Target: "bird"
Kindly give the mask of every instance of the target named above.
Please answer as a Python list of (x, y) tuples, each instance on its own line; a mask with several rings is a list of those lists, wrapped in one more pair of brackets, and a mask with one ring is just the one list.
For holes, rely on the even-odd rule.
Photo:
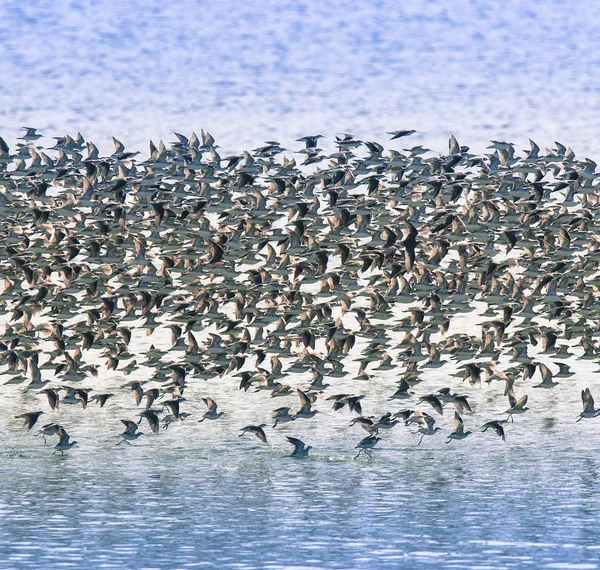
[(299, 389), (297, 389), (297, 393), (299, 397), (301, 406), (300, 410), (294, 414), (294, 419), (303, 418), (312, 418), (318, 411), (312, 409), (312, 403), (310, 399), (306, 393)]
[(287, 423), (295, 420), (296, 418), (294, 415), (290, 414), (290, 407), (281, 407), (274, 410), (273, 414), (273, 418), (275, 422), (272, 427), (275, 428), (278, 424), (283, 423)]
[(418, 131), (410, 129), (408, 130), (400, 130), (388, 132), (386, 133), (392, 135), (390, 139), (391, 140), (392, 140), (404, 137), (409, 136), (417, 132)]
[(29, 141), (37, 140), (43, 136), (35, 131), (37, 131), (37, 129), (36, 128), (28, 127), (21, 128), (27, 132), (21, 137), (19, 137), (20, 140), (24, 140)]
[(355, 457), (356, 460), (360, 455), (363, 451), (371, 460), (372, 457), (369, 450), (374, 448), (377, 443), (382, 439), (375, 435), (369, 435), (363, 439), (357, 444), (355, 448), (360, 450)]
[[(397, 150), (344, 133), (336, 137), (332, 154), (316, 147), (323, 135), (298, 138), (304, 148), (292, 156), (276, 141), (222, 158), (211, 134), (177, 134), (174, 143), (151, 142), (148, 160), (140, 160), (115, 138), (113, 153), (103, 157), (98, 147), (78, 134), (54, 137), (55, 147), (44, 149), (42, 135), (29, 126), (13, 150), (0, 136), (0, 253), (4, 261), (0, 289), (3, 329), (0, 346), (6, 389), (28, 400), (43, 395), (53, 413), (81, 417), (77, 408), (93, 401), (104, 406), (114, 374), (136, 374), (139, 379), (114, 389), (113, 409), (145, 407), (137, 426), (146, 418), (153, 433), (190, 417), (183, 404), (195, 411), (197, 382), (217, 382), (225, 399), (233, 378), (239, 379), (240, 408), (267, 410), (274, 428), (317, 415), (318, 397), (351, 412), (350, 426), (360, 425), (374, 439), (401, 422), (417, 425), (418, 442), (440, 431), (438, 415), (452, 403), (461, 420), (448, 440), (466, 438), (461, 416), (472, 411), (471, 398), (453, 392), (462, 381), (481, 389), (502, 379), (509, 402), (508, 418), (485, 423), (480, 431), (496, 431), (527, 410), (527, 396), (515, 398), (516, 379), (526, 382), (539, 370), (542, 380), (533, 387), (552, 389), (560, 378), (576, 377), (578, 362), (597, 359), (600, 351), (594, 305), (600, 285), (593, 261), (600, 251), (597, 164), (560, 143), (545, 153), (533, 142), (524, 150), (507, 141), (492, 141), (489, 153), (475, 154), (450, 136), (447, 153), (435, 153), (420, 145)], [(365, 415), (383, 399), (427, 402), (436, 412), (431, 415), (412, 409)], [(577, 421), (600, 415), (587, 388)], [(497, 412), (494, 389), (478, 400), (477, 413)], [(272, 397), (292, 399), (297, 393), (299, 407), (260, 408)], [(200, 421), (222, 417), (213, 400), (205, 397)], [(408, 129), (387, 131), (390, 140), (400, 140), (418, 131)], [(542, 406), (553, 403), (552, 391), (535, 390)], [(38, 429), (44, 437), (60, 431), (56, 422)], [(168, 338), (160, 349), (138, 337)], [(125, 424), (126, 439), (129, 444), (141, 433)], [(91, 411), (85, 422), (106, 420), (106, 414)], [(49, 388), (52, 375), (67, 387)], [(566, 398), (572, 387), (566, 380), (560, 388)], [(310, 388), (296, 389), (306, 374)], [(236, 405), (226, 398), (233, 418)], [(347, 364), (358, 362), (354, 376)], [(526, 420), (511, 429), (526, 429)]]
[(294, 446), (294, 450), (290, 456), (299, 458), (303, 457), (307, 457), (312, 446), (306, 446), (304, 442), (298, 438), (287, 436), (287, 440)]
[(134, 441), (145, 433), (141, 432), (138, 432), (138, 425), (135, 421), (121, 419), (120, 421), (124, 424), (126, 428), (125, 431), (120, 434), (121, 440), (117, 445), (118, 445), (124, 442), (131, 445), (131, 441)]
[(482, 427), (482, 433), (489, 429), (493, 429), (500, 438), (505, 442), (505, 432), (502, 424), (507, 422), (504, 420), (493, 420), (485, 423)]
[(466, 438), (473, 432), (464, 430), (464, 424), (462, 419), (459, 413), (455, 410), (454, 421), (454, 430), (448, 437), (446, 443), (450, 443), (453, 439), (460, 440)]
[(581, 391), (581, 396), (583, 404), (583, 412), (581, 412), (577, 421), (578, 422), (582, 419), (586, 418), (587, 419), (595, 417), (600, 415), (600, 409), (595, 409), (594, 404), (594, 400), (591, 393), (590, 389), (588, 388)]
[(145, 418), (148, 422), (152, 433), (159, 433), (159, 418), (155, 410), (150, 409), (148, 410), (144, 410), (140, 415), (140, 419), (137, 425)]
[(202, 419), (199, 420), (200, 423), (206, 419), (215, 420), (220, 418), (225, 412), (217, 412), (217, 404), (212, 398), (206, 397), (208, 398), (201, 398), (206, 405), (208, 409), (203, 415)]
[(427, 436), (433, 435), (442, 429), (435, 425), (436, 421), (434, 417), (426, 414), (421, 414), (416, 420), (419, 426), (417, 433), (421, 433), (421, 437), (416, 445), (420, 445), (424, 437)]
[(70, 449), (79, 442), (75, 441), (70, 441), (70, 437), (68, 433), (61, 427), (57, 431), (57, 435), (59, 435), (59, 441), (54, 447), (55, 451), (53, 453), (55, 454), (59, 452), (64, 456), (64, 452)]
[(114, 397), (114, 394), (110, 393), (105, 393), (103, 394), (97, 394), (91, 397), (89, 401), (96, 401), (101, 406), (99, 407), (104, 407), (105, 404), (108, 399)]
[(417, 404), (424, 402), (429, 403), (438, 414), (443, 415), (443, 408), (442, 404), (437, 396), (433, 394), (429, 394), (421, 397), (418, 401)]
[(263, 428), (266, 427), (266, 424), (261, 424), (259, 425), (249, 425), (241, 428), (241, 433), (238, 435), (241, 437), (247, 432), (253, 433), (254, 435), (264, 443), (267, 443), (267, 438)]
[(514, 421), (513, 414), (522, 414), (530, 408), (525, 407), (529, 396), (525, 395), (517, 400), (517, 399), (511, 386), (507, 393), (509, 401), (510, 407), (506, 412), (511, 420)]
[(540, 384), (534, 385), (534, 388), (552, 388), (560, 383), (553, 381), (553, 375), (549, 368), (545, 364), (540, 362), (538, 365), (542, 376), (542, 380), (543, 380)]
[(47, 388), (40, 391), (40, 393), (46, 394), (48, 401), (51, 410), (59, 410), (59, 396), (56, 390)]
[(60, 429), (64, 429), (60, 424), (54, 423), (51, 423), (43, 425), (39, 432), (35, 434), (37, 436), (42, 435), (43, 439), (44, 439), (44, 443), (47, 443), (46, 436), (51, 436), (57, 434)]
[(30, 412), (17, 415), (15, 418), (20, 418), (24, 419), (24, 425), (27, 426), (27, 431), (31, 430), (38, 420), (38, 418), (45, 412), (41, 411), (34, 412)]

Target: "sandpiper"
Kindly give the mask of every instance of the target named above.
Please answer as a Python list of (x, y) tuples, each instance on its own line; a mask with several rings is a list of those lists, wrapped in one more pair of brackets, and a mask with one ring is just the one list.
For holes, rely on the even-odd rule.
[(43, 439), (44, 439), (44, 443), (47, 443), (46, 436), (56, 435), (60, 429), (63, 429), (61, 425), (54, 423), (50, 423), (43, 426), (42, 427), (39, 432), (35, 434), (37, 436), (42, 435)]
[(369, 451), (375, 447), (375, 446), (381, 439), (379, 436), (371, 435), (366, 437), (358, 443), (356, 447), (359, 451), (355, 457), (356, 460), (360, 455), (363, 451), (370, 459), (373, 459)]
[(206, 405), (208, 409), (203, 415), (202, 419), (199, 420), (200, 423), (206, 419), (215, 420), (220, 418), (225, 412), (217, 412), (217, 403), (211, 398), (207, 397), (202, 399)]
[(64, 456), (64, 451), (68, 450), (78, 443), (77, 441), (70, 441), (70, 437), (68, 433), (61, 427), (57, 431), (57, 435), (59, 435), (60, 440), (54, 447), (55, 450), (54, 453), (55, 454), (59, 452)]
[(25, 413), (15, 416), (15, 418), (20, 418), (24, 419), (24, 425), (27, 426), (28, 431), (31, 430), (38, 420), (38, 418), (45, 412), (41, 411), (37, 411), (35, 412), (31, 412)]
[(134, 441), (145, 433), (141, 432), (137, 432), (138, 428), (138, 424), (134, 421), (121, 419), (120, 421), (124, 424), (126, 428), (125, 431), (120, 434), (121, 440), (117, 445), (119, 445), (124, 442), (131, 445), (131, 441)]
[(241, 437), (247, 432), (253, 433), (254, 435), (264, 443), (267, 443), (267, 438), (263, 428), (266, 427), (266, 424), (261, 424), (259, 425), (249, 425), (241, 428), (241, 433), (238, 435)]
[(456, 440), (460, 440), (465, 438), (473, 432), (469, 431), (464, 431), (464, 424), (462, 419), (459, 413), (455, 410), (454, 421), (454, 430), (448, 437), (446, 443), (450, 443), (450, 441), (454, 439)]
[(299, 439), (293, 437), (287, 436), (287, 440), (294, 445), (294, 450), (291, 455), (291, 457), (307, 457), (312, 446), (306, 446), (304, 442)]
[(600, 409), (594, 409), (594, 400), (591, 393), (590, 389), (587, 388), (581, 391), (581, 396), (583, 404), (583, 412), (580, 413), (580, 416), (577, 421), (578, 422), (582, 419), (586, 418), (586, 419), (595, 417), (600, 415)]
[(489, 429), (493, 429), (500, 438), (505, 442), (505, 432), (502, 424), (506, 423), (508, 420), (493, 420), (485, 423), (482, 427), (482, 433)]

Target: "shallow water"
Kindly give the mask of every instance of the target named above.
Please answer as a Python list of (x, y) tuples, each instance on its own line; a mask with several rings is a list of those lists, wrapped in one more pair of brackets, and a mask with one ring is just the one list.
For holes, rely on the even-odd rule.
[(24, 450), (1, 461), (0, 471), (5, 488), (0, 503), (0, 550), (3, 568), (24, 567), (33, 560), (42, 567), (101, 567), (160, 568), (216, 565), (231, 568), (328, 567), (332, 568), (395, 567), (501, 568), (518, 567), (596, 567), (600, 542), (597, 535), (599, 476), (598, 449), (582, 446), (565, 450), (553, 439), (539, 442), (544, 445), (503, 445), (470, 442), (460, 448), (415, 449), (387, 443), (370, 463), (342, 459), (343, 450), (330, 450), (334, 457), (319, 452), (305, 461), (285, 457), (279, 451), (239, 449), (234, 453), (213, 448), (209, 451), (200, 439), (187, 446), (159, 446), (150, 453), (147, 446), (123, 449), (79, 450), (63, 457)]
[[(600, 447), (595, 419), (575, 423), (581, 408), (578, 391), (590, 378), (590, 367), (575, 359), (571, 363), (587, 380), (566, 379), (552, 390), (535, 390), (530, 383), (518, 385), (518, 393), (528, 392), (530, 411), (506, 425), (507, 442), (479, 429), (484, 421), (501, 415), (506, 405), (501, 381), (478, 388), (465, 384), (460, 392), (468, 394), (475, 413), (463, 415), (466, 428), (475, 432), (464, 441), (444, 442), (452, 424), (452, 411), (437, 420), (444, 431), (419, 442), (413, 428), (400, 425), (384, 433), (371, 459), (354, 459), (355, 445), (365, 435), (360, 427), (347, 428), (351, 415), (346, 411), (333, 412), (326, 401), (317, 402), (318, 416), (266, 430), (270, 445), (262, 445), (254, 436), (237, 437), (241, 426), (269, 420), (270, 410), (278, 405), (296, 405), (296, 396), (282, 398), (265, 407), (264, 394), (239, 392), (235, 376), (189, 383), (186, 407), (195, 417), (129, 445), (117, 445), (121, 417), (136, 418), (132, 395), (121, 391), (102, 408), (63, 405), (60, 413), (47, 411), (40, 421), (60, 417), (79, 444), (64, 455), (53, 455), (51, 447), (24, 430), (3, 402), (3, 453), (0, 459), (0, 475), (4, 488), (0, 501), (0, 555), (3, 568), (22, 568), (34, 561), (43, 567), (168, 568), (211, 566), (234, 568), (419, 568), (597, 567), (600, 556), (598, 500), (600, 493)], [(363, 385), (365, 414), (401, 409), (406, 402), (385, 402), (395, 377), (386, 371)], [(13, 394), (11, 409), (47, 408), (43, 396), (23, 394), (20, 387), (4, 386), (5, 391)], [(212, 395), (227, 414), (217, 421), (197, 423), (202, 411), (200, 395)], [(285, 435), (297, 436), (315, 447), (308, 459), (292, 459)], [(419, 394), (448, 383), (448, 378), (433, 371), (419, 387)], [(111, 390), (126, 379), (113, 372), (92, 384)], [(336, 380), (343, 392), (346, 379)], [(302, 374), (289, 379), (302, 381)]]

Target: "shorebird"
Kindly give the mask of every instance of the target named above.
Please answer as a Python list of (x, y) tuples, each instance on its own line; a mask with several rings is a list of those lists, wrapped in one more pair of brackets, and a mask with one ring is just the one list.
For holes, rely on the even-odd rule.
[(55, 451), (53, 453), (55, 454), (59, 452), (64, 456), (64, 451), (68, 450), (78, 443), (77, 441), (70, 441), (70, 437), (68, 433), (60, 426), (56, 433), (59, 435), (59, 441), (54, 447)]
[(376, 430), (388, 430), (392, 428), (398, 424), (399, 420), (394, 417), (390, 411), (380, 417), (378, 420), (374, 421), (373, 425)]
[(306, 446), (304, 442), (299, 439), (293, 437), (287, 436), (287, 440), (294, 446), (294, 450), (291, 455), (291, 457), (307, 457), (312, 446)]
[(464, 431), (464, 424), (462, 419), (459, 413), (455, 410), (454, 421), (454, 430), (448, 437), (446, 443), (450, 443), (450, 441), (454, 439), (456, 440), (460, 440), (465, 438), (473, 432), (469, 431)]
[(64, 386), (60, 389), (66, 392), (62, 399), (61, 398), (60, 403), (72, 405), (79, 404), (85, 409), (87, 407), (88, 399), (88, 390), (80, 389), (76, 389), (68, 386)]
[(43, 426), (42, 427), (39, 432), (35, 434), (37, 436), (42, 435), (45, 443), (47, 443), (46, 436), (51, 436), (57, 434), (60, 429), (64, 429), (61, 425), (54, 423), (50, 423)]
[(26, 133), (21, 137), (17, 137), (21, 140), (30, 141), (37, 140), (43, 136), (42, 134), (36, 133), (37, 129), (32, 127), (23, 127), (22, 129), (26, 131)]
[(495, 431), (498, 436), (505, 442), (505, 432), (502, 424), (506, 423), (507, 420), (493, 420), (485, 423), (482, 427), (482, 432), (484, 432), (491, 428)]
[(536, 388), (552, 388), (559, 383), (553, 381), (553, 375), (549, 368), (545, 364), (540, 362), (538, 365), (540, 372), (542, 376), (542, 383), (533, 386)]
[(583, 412), (580, 413), (580, 416), (577, 421), (578, 423), (581, 419), (588, 418), (592, 418), (600, 415), (600, 409), (595, 409), (594, 405), (594, 400), (591, 393), (590, 389), (587, 388), (581, 391), (581, 396), (583, 404)]
[(144, 435), (143, 432), (137, 432), (138, 428), (138, 423), (128, 420), (122, 420), (121, 421), (126, 427), (125, 431), (120, 434), (121, 440), (117, 445), (119, 445), (124, 442), (131, 445), (131, 441), (134, 441), (142, 435)]
[(258, 425), (248, 425), (241, 429), (240, 437), (242, 436), (247, 432), (253, 433), (254, 435), (264, 443), (267, 443), (267, 438), (263, 428), (266, 427), (266, 424), (262, 424)]
[(59, 410), (59, 396), (57, 391), (53, 389), (47, 388), (40, 391), (40, 393), (46, 394), (50, 408), (53, 410)]
[(215, 420), (220, 418), (225, 412), (217, 412), (217, 403), (213, 400), (208, 397), (206, 398), (201, 398), (206, 405), (208, 409), (203, 415), (202, 419), (199, 420), (200, 423), (206, 419)]
[(443, 415), (443, 407), (438, 397), (434, 394), (430, 394), (421, 397), (418, 401), (417, 404), (424, 402), (429, 403), (438, 414)]
[[(144, 360), (146, 380), (130, 382), (118, 390), (134, 392), (135, 406), (145, 402), (152, 431), (189, 416), (178, 409), (191, 379), (210, 382), (237, 374), (241, 391), (257, 405), (272, 397), (286, 397), (295, 392), (294, 373), (312, 375), (311, 389), (297, 392), (301, 409), (279, 408), (272, 413), (275, 426), (315, 415), (316, 397), (332, 398), (335, 409), (343, 407), (358, 415), (351, 420), (375, 437), (398, 421), (417, 424), (420, 437), (440, 431), (430, 416), (413, 410), (363, 417), (363, 404), (380, 393), (392, 400), (412, 398), (419, 382), (432, 380), (432, 367), (453, 383), (421, 398), (441, 414), (449, 402), (460, 415), (470, 411), (470, 399), (453, 393), (462, 378), (474, 387), (504, 379), (510, 403), (509, 418), (528, 409), (512, 392), (517, 378), (529, 379), (539, 369), (543, 380), (535, 388), (552, 388), (558, 379), (575, 376), (563, 359), (592, 360), (598, 357), (600, 334), (593, 307), (600, 285), (593, 260), (600, 251), (597, 164), (561, 144), (543, 154), (535, 143), (520, 153), (515, 144), (492, 140), (491, 153), (476, 155), (451, 136), (447, 154), (437, 155), (421, 146), (398, 150), (343, 134), (334, 139), (335, 153), (316, 148), (321, 135), (302, 137), (302, 166), (274, 140), (254, 150), (222, 158), (212, 135), (178, 134), (173, 144), (151, 143), (149, 159), (140, 161), (115, 138), (113, 154), (103, 157), (96, 145), (79, 135), (57, 137), (55, 147), (45, 150), (35, 129), (29, 127), (13, 151), (0, 136), (0, 251), (5, 261), (0, 282), (0, 315), (5, 323), (0, 344), (5, 382), (28, 398), (39, 388), (53, 410), (94, 400), (101, 405), (107, 395), (90, 391), (100, 367), (123, 374), (142, 373), (136, 362)], [(165, 350), (132, 341), (134, 333), (171, 336)], [(579, 419), (599, 416), (587, 389)], [(404, 369), (369, 386), (368, 366), (379, 366), (369, 372)], [(46, 362), (39, 364), (42, 343), (52, 343)], [(450, 373), (445, 354), (458, 363), (459, 377)], [(222, 415), (206, 401), (207, 409), (202, 421)], [(69, 388), (46, 388), (52, 374)], [(354, 378), (344, 368), (350, 360), (360, 363)], [(393, 139), (408, 137), (413, 129), (388, 132)], [(479, 401), (482, 414), (491, 403), (491, 397)], [(531, 357), (532, 352), (545, 354), (545, 365)], [(194, 336), (208, 330), (204, 344)], [(407, 316), (393, 317), (402, 305)], [(480, 335), (472, 327), (482, 318)]]
[(510, 408), (506, 412), (511, 420), (514, 421), (513, 414), (521, 414), (530, 409), (526, 407), (526, 404), (529, 396), (525, 395), (523, 396), (517, 400), (517, 399), (511, 386), (508, 390), (507, 395), (509, 400)]
[(360, 449), (355, 457), (356, 460), (360, 455), (363, 451), (371, 460), (372, 457), (369, 450), (374, 448), (377, 443), (382, 439), (374, 435), (371, 435), (366, 437), (357, 444), (356, 449)]
[(24, 419), (24, 425), (27, 426), (28, 431), (31, 430), (38, 420), (38, 418), (45, 412), (41, 411), (37, 411), (35, 412), (31, 412), (25, 413), (15, 416), (15, 418), (20, 418)]
[(143, 411), (140, 415), (140, 419), (137, 425), (145, 418), (148, 422), (151, 429), (152, 433), (158, 433), (159, 429), (159, 418), (156, 412), (150, 409)]
[(110, 393), (107, 393), (103, 394), (97, 394), (91, 397), (89, 401), (97, 401), (100, 406), (101, 407), (105, 407), (104, 406), (106, 402), (109, 398), (114, 397), (114, 394)]
[(350, 426), (354, 425), (357, 423), (366, 431), (371, 435), (377, 434), (379, 430), (376, 426), (373, 418), (368, 418), (361, 416), (357, 416), (352, 419), (349, 423)]
[(400, 130), (388, 132), (386, 133), (392, 135), (390, 139), (390, 140), (394, 140), (400, 138), (412, 135), (418, 131), (411, 129), (408, 130)]
[(388, 400), (401, 399), (406, 399), (411, 397), (415, 393), (410, 390), (410, 386), (407, 381), (402, 377), (398, 383), (398, 387), (394, 394), (388, 398)]
[(433, 435), (442, 429), (436, 426), (435, 425), (436, 421), (434, 417), (426, 414), (423, 414), (414, 420), (412, 420), (417, 422), (419, 426), (417, 433), (421, 433), (421, 437), (416, 445), (420, 445), (424, 437), (427, 436)]
[(274, 425), (271, 427), (275, 428), (278, 424), (283, 423), (287, 423), (295, 420), (296, 419), (294, 415), (290, 414), (290, 407), (281, 407), (274, 410), (273, 414), (273, 418), (275, 421)]
[(306, 393), (299, 389), (297, 389), (297, 393), (300, 400), (301, 407), (299, 411), (294, 414), (294, 419), (303, 418), (312, 418), (318, 411), (312, 409), (312, 404), (310, 399)]
[(179, 420), (181, 414), (180, 411), (180, 402), (185, 400), (185, 398), (174, 398), (170, 400), (165, 400), (161, 402), (163, 406), (169, 408), (173, 417), (175, 421)]

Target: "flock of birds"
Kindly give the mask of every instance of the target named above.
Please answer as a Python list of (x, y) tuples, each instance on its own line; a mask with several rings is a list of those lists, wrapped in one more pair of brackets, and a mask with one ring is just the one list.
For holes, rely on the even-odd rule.
[[(454, 407), (454, 426), (446, 442), (468, 438), (462, 416), (474, 413), (466, 391), (501, 381), (507, 408), (476, 428), (505, 438), (506, 423), (529, 411), (525, 383), (539, 372), (542, 381), (531, 388), (551, 389), (574, 374), (564, 359), (598, 360), (600, 327), (595, 301), (600, 289), (599, 175), (592, 159), (579, 160), (563, 144), (544, 152), (534, 143), (520, 156), (512, 143), (493, 140), (488, 153), (478, 156), (451, 137), (448, 154), (438, 156), (420, 145), (396, 150), (346, 134), (334, 138), (335, 152), (327, 154), (319, 146), (320, 135), (301, 137), (294, 152), (271, 140), (251, 152), (222, 157), (211, 134), (177, 135), (170, 145), (150, 143), (149, 157), (143, 160), (114, 138), (114, 152), (107, 157), (81, 136), (60, 136), (46, 149), (37, 130), (29, 127), (13, 150), (0, 137), (0, 262), (3, 271), (1, 351), (4, 383), (48, 403), (48, 409), (18, 414), (30, 431), (44, 412), (56, 418), (40, 427), (39, 436), (60, 438), (53, 451), (62, 454), (76, 444), (59, 418), (65, 405), (110, 407), (115, 393), (102, 391), (106, 374), (123, 378), (119, 394), (130, 398), (131, 416), (124, 420), (119, 444), (137, 441), (143, 420), (154, 435), (172, 425), (222, 418), (213, 394), (195, 399), (209, 380), (220, 379), (220, 389), (259, 392), (272, 422), (240, 426), (240, 436), (251, 434), (267, 445), (270, 431), (298, 427), (326, 409), (350, 411), (350, 424), (367, 432), (354, 447), (368, 458), (384, 432), (399, 424), (414, 425), (421, 440), (444, 430), (437, 425), (447, 406)], [(403, 406), (378, 415), (365, 415), (368, 385), (384, 383), (388, 406)], [(169, 347), (136, 349), (131, 336), (143, 334), (159, 339), (161, 331), (170, 333)], [(585, 389), (580, 419), (599, 416), (590, 389)], [(432, 375), (448, 379), (441, 390), (425, 392), (418, 385)], [(307, 456), (312, 447), (289, 435), (295, 457)], [(391, 131), (391, 141), (405, 143), (415, 130)], [(142, 379), (127, 382), (126, 375), (143, 372)], [(353, 386), (342, 393), (336, 385)]]

